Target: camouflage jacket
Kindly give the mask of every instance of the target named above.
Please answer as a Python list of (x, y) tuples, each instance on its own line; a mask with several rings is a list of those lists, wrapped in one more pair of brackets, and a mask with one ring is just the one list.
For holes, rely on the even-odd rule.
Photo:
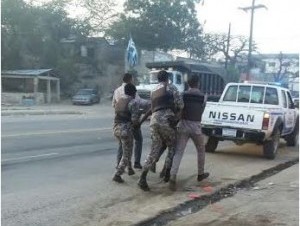
[[(183, 99), (175, 85), (169, 84), (167, 86), (167, 90), (172, 92), (174, 99), (174, 104), (176, 111), (176, 116), (175, 113), (170, 109), (166, 109), (157, 111), (153, 113), (152, 114), (150, 124), (150, 126), (155, 124), (166, 125), (164, 126), (169, 126), (169, 121), (168, 119), (172, 117), (177, 117), (177, 116), (183, 108), (184, 106)], [(158, 84), (157, 88), (158, 88), (165, 85), (165, 83), (162, 83), (162, 82)]]

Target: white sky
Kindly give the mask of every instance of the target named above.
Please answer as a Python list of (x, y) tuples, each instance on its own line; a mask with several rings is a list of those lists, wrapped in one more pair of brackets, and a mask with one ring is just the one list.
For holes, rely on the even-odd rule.
[[(300, 20), (299, 16), (300, 12), (300, 0), (256, 0), (255, 5), (261, 4), (266, 5), (268, 9), (261, 8), (256, 10), (254, 14), (253, 39), (258, 44), (258, 51), (261, 53), (278, 53), (281, 51), (284, 53), (300, 53)], [(198, 18), (202, 25), (205, 20), (204, 28), (204, 32), (219, 32), (228, 33), (228, 26), (231, 21), (231, 35), (242, 35), (249, 38), (250, 30), (250, 10), (247, 13), (242, 10), (238, 9), (238, 7), (242, 7), (251, 6), (253, 0), (205, 0), (204, 5), (200, 4), (197, 8), (198, 12)]]

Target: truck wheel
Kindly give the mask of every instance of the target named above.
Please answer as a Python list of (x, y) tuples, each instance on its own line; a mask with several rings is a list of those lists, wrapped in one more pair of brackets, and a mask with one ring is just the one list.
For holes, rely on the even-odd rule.
[(299, 122), (297, 118), (297, 122), (292, 133), (290, 134), (285, 138), (287, 146), (296, 146), (298, 144), (299, 136)]
[(272, 136), (271, 140), (267, 141), (263, 144), (263, 152), (265, 157), (269, 159), (274, 159), (277, 153), (278, 148), (280, 139), (280, 132), (279, 128), (275, 128)]
[(212, 153), (215, 152), (216, 149), (218, 145), (218, 141), (219, 142), (217, 138), (213, 137), (209, 137), (207, 142), (205, 146), (205, 151), (208, 152)]

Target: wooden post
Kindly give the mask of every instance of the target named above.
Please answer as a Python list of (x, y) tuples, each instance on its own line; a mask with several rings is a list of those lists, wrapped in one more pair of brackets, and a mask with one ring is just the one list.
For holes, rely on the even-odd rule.
[(60, 102), (60, 80), (58, 79), (56, 83), (56, 87), (57, 97), (57, 101)]
[(34, 91), (33, 89), (34, 94), (34, 98), (36, 105), (38, 102), (38, 94), (37, 96), (38, 90), (38, 84), (39, 80), (38, 77), (34, 77), (33, 82), (34, 88), (33, 86)]
[(50, 84), (51, 80), (47, 80), (47, 103), (50, 103), (51, 101), (51, 82)]

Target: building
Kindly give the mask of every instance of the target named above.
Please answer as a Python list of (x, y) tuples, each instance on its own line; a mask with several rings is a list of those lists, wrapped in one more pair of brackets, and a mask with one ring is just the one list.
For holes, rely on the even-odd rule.
[(7, 70), (1, 71), (2, 92), (1, 97), (2, 103), (15, 104), (29, 104), (31, 105), (36, 104), (40, 104), (56, 102), (60, 102), (60, 79), (56, 75), (52, 69), (35, 69), (31, 70)]

